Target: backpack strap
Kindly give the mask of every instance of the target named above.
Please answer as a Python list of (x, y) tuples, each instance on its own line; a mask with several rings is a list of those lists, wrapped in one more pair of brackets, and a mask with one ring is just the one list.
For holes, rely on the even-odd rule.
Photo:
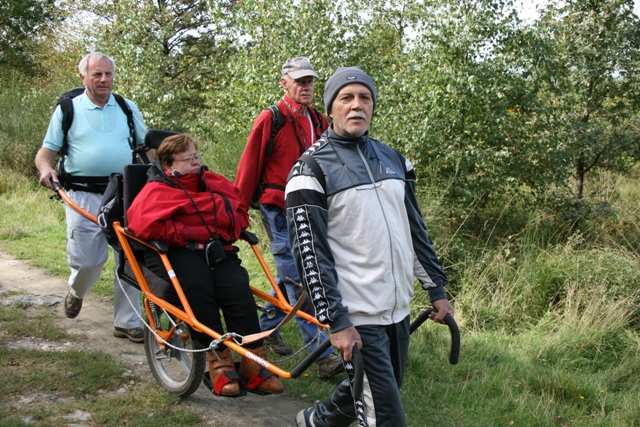
[(322, 169), (315, 159), (311, 156), (305, 153), (301, 156), (299, 160), (307, 164), (314, 174), (326, 194), (326, 179)]
[[(58, 102), (62, 112), (63, 145), (60, 150), (61, 155), (67, 155), (68, 133), (73, 122), (74, 116), (73, 99), (85, 91), (85, 87), (73, 89), (65, 94), (70, 94), (66, 97), (60, 98)], [(135, 137), (135, 133), (133, 117), (133, 113), (130, 107), (124, 98), (120, 95), (113, 93), (115, 100), (126, 115), (130, 134), (128, 142), (132, 150), (136, 150)]]
[(129, 140), (129, 144), (132, 150), (136, 150), (135, 138), (135, 134), (133, 118), (133, 113), (130, 107), (124, 98), (120, 95), (113, 93), (115, 99), (118, 104), (126, 115), (130, 134)]
[(74, 115), (74, 111), (73, 107), (72, 98), (64, 98), (59, 101), (59, 103), (62, 113), (62, 122), (61, 120), (63, 135), (63, 144), (60, 150), (60, 155), (64, 157), (67, 153), (68, 137), (68, 133), (73, 121)]
[(277, 134), (284, 126), (285, 122), (282, 113), (277, 105), (272, 105), (268, 108), (272, 114), (272, 124), (271, 128), (270, 139), (267, 145), (266, 158), (270, 156), (273, 150), (274, 145)]
[(277, 105), (272, 105), (267, 108), (271, 112), (272, 120), (270, 138), (267, 144), (265, 156), (262, 169), (259, 176), (259, 182), (256, 189), (255, 188), (250, 207), (255, 209), (259, 209), (259, 200), (265, 188), (271, 188), (280, 189), (284, 192), (284, 187), (270, 184), (265, 184), (262, 180), (268, 159), (272, 153), (275, 143), (275, 139), (279, 131), (284, 127), (285, 121), (282, 113)]

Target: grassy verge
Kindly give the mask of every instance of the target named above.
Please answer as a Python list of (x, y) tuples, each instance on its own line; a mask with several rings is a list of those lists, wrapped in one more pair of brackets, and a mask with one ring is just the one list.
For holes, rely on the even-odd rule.
[[(449, 338), (447, 329), (427, 321), (412, 337), (409, 365), (402, 393), (409, 426), (571, 426), (640, 426), (640, 339), (638, 332), (640, 261), (635, 253), (615, 244), (589, 243), (577, 238), (555, 246), (540, 248), (535, 237), (521, 241), (517, 251), (512, 247), (485, 250), (482, 255), (468, 261), (455, 303), (462, 332), (462, 351), (459, 365), (448, 365)], [(49, 193), (20, 177), (0, 172), (0, 250), (31, 262), (57, 275), (67, 276), (62, 206), (47, 199)], [(169, 425), (173, 416), (181, 418), (172, 425), (187, 425), (191, 418), (171, 405), (173, 398), (153, 388), (126, 398), (86, 399), (84, 395), (97, 396), (101, 390), (113, 390), (123, 381), (117, 361), (103, 361), (106, 365), (96, 370), (112, 373), (105, 379), (97, 373), (84, 378), (81, 386), (75, 383), (63, 386), (64, 394), (85, 405), (95, 405), (92, 414), (102, 406), (120, 408), (115, 425), (146, 425), (149, 409), (166, 406), (167, 414), (156, 414), (154, 425)], [(3, 349), (1, 356), (2, 369), (1, 387), (15, 387), (10, 384), (17, 375), (27, 384), (32, 371), (56, 376), (63, 383), (69, 376), (55, 372), (69, 372), (74, 368), (63, 359), (50, 361), (51, 367), (36, 353)], [(326, 397), (340, 380), (320, 381), (310, 369), (308, 375), (286, 382), (288, 394), (307, 399), (309, 403)], [(265, 287), (267, 283), (252, 255), (245, 248), (241, 254), (256, 286)], [(284, 330), (285, 340), (293, 345), (301, 346), (300, 334), (292, 321)], [(112, 290), (110, 264), (95, 291), (108, 295)], [(76, 364), (98, 364), (95, 355), (72, 354)], [(3, 405), (0, 417), (14, 416), (13, 409)], [(425, 305), (424, 293), (420, 292), (414, 311)], [(11, 366), (12, 360), (21, 360), (23, 372)], [(292, 368), (294, 360), (280, 363), (286, 369)], [(258, 219), (253, 217), (253, 230), (260, 231)], [(28, 321), (20, 320), (3, 321), (3, 325)], [(267, 246), (263, 243), (263, 254), (270, 260)], [(12, 396), (20, 391), (2, 389)], [(627, 192), (634, 194), (632, 185), (626, 185)], [(628, 218), (626, 227), (636, 228)], [(41, 385), (45, 391), (52, 382)], [(629, 217), (630, 207), (623, 213)]]
[(3, 397), (0, 407), (1, 426), (23, 426), (29, 419), (37, 425), (66, 426), (71, 422), (66, 416), (80, 411), (91, 414), (91, 425), (114, 426), (132, 425), (139, 426), (153, 425), (158, 426), (195, 425), (200, 421), (197, 417), (176, 405), (177, 401), (174, 397), (165, 393), (153, 384), (149, 386), (141, 386), (136, 377), (131, 375), (123, 363), (101, 353), (73, 350), (71, 345), (68, 351), (60, 352), (10, 348), (11, 343), (26, 336), (31, 340), (53, 342), (76, 342), (84, 338), (67, 334), (53, 325), (51, 312), (45, 309), (25, 309), (0, 306), (0, 386), (0, 393)]

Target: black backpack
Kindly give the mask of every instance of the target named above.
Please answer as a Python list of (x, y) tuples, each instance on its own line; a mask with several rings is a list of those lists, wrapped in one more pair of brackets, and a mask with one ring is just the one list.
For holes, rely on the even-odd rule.
[[(272, 105), (268, 108), (271, 112), (272, 116), (272, 122), (270, 138), (267, 145), (266, 156), (260, 176), (262, 178), (266, 166), (267, 160), (271, 155), (277, 133), (285, 126), (285, 119), (277, 105)], [(259, 209), (260, 205), (259, 200), (265, 188), (264, 182), (260, 181), (254, 192), (250, 207), (254, 209)]]
[[(59, 152), (59, 160), (57, 165), (56, 172), (61, 183), (66, 190), (73, 188), (73, 183), (106, 186), (107, 182), (107, 178), (103, 177), (72, 177), (66, 171), (64, 167), (64, 162), (67, 154), (68, 146), (68, 133), (71, 127), (74, 118), (73, 99), (85, 92), (85, 87), (76, 87), (65, 92), (59, 96), (56, 105), (60, 106), (63, 115), (62, 120), (63, 140), (63, 144)], [(113, 93), (115, 99), (118, 104), (126, 115), (130, 135), (128, 141), (132, 151), (132, 162), (136, 163), (136, 153), (138, 153), (135, 141), (135, 132), (134, 127), (133, 114), (129, 106), (123, 97), (117, 94)]]

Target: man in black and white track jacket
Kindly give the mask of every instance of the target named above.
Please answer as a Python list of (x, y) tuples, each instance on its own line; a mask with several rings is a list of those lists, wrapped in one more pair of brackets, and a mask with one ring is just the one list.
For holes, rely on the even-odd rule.
[(443, 324), (445, 315), (455, 313), (443, 290), (447, 280), (436, 254), (421, 216), (415, 193), (415, 173), (412, 164), (394, 149), (370, 137), (368, 132), (376, 102), (376, 90), (372, 79), (358, 67), (340, 67), (327, 82), (324, 97), (326, 111), (333, 120), (330, 129), (297, 161), (290, 174), (285, 191), (287, 218), (292, 251), (301, 278), (316, 308), (316, 318), (329, 326), (332, 345), (342, 352), (345, 361), (351, 360), (351, 350), (355, 344), (361, 349), (365, 367), (363, 399), (352, 399), (348, 380), (343, 381), (330, 397), (315, 407), (301, 411), (296, 419), (298, 426), (348, 426), (358, 417), (359, 425), (399, 427), (406, 423), (399, 392), (408, 359), (410, 301), (413, 297), (414, 277), (418, 278), (437, 312), (432, 314), (432, 320)]

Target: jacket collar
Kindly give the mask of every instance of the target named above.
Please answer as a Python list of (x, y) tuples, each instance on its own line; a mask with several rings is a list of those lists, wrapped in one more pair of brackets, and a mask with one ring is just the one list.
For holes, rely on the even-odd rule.
[(183, 184), (187, 184), (189, 185), (194, 184), (197, 186), (200, 181), (202, 181), (204, 173), (209, 169), (203, 164), (199, 173), (192, 173), (181, 176), (180, 178), (174, 177), (167, 173), (162, 166), (161, 162), (159, 160), (155, 160), (147, 172), (147, 182), (151, 182), (155, 181), (164, 183), (172, 187), (178, 187), (177, 180), (180, 179)]
[[(303, 117), (307, 115), (309, 110), (310, 106), (304, 107), (304, 106), (295, 102), (290, 98), (286, 94), (283, 97), (284, 104), (289, 113), (295, 117), (303, 116)], [(305, 110), (305, 115), (301, 114), (301, 110)]]
[(369, 139), (369, 134), (368, 130), (364, 135), (355, 138), (351, 137), (346, 137), (339, 134), (335, 132), (333, 128), (333, 123), (329, 128), (326, 133), (327, 138), (333, 143), (336, 143), (347, 146), (355, 146), (364, 147)]

